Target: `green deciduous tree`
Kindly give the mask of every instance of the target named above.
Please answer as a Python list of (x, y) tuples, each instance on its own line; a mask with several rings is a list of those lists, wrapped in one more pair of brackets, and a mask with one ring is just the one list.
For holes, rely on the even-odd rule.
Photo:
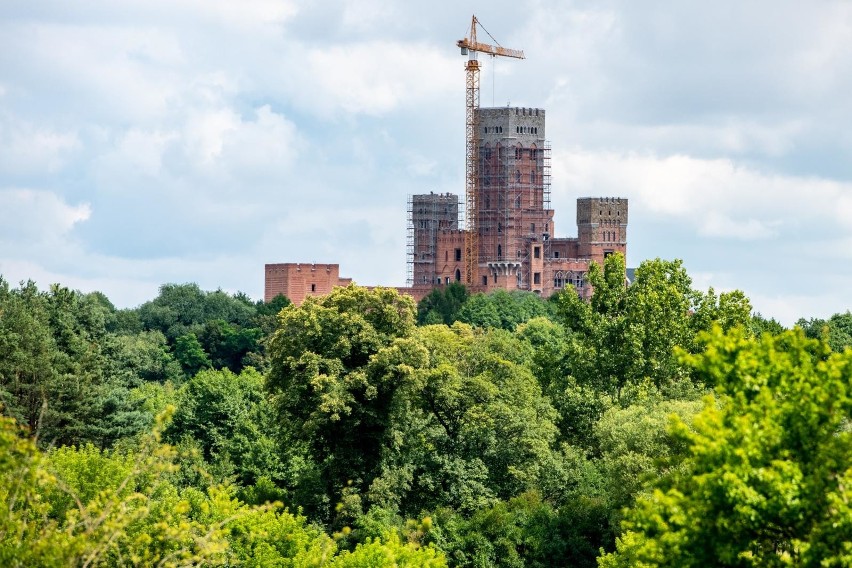
[(108, 309), (99, 295), (84, 295), (56, 285), (47, 292), (40, 292), (32, 281), (24, 284), (13, 290), (0, 278), (0, 394), (5, 412), (37, 432), (43, 444), (59, 444), (92, 441), (101, 446), (110, 444), (119, 437), (137, 432), (147, 421), (129, 402), (126, 393), (128, 377), (120, 371), (110, 358), (116, 345), (104, 327)]
[(390, 289), (369, 290), (352, 285), (345, 288), (337, 288), (328, 296), (307, 299), (300, 307), (288, 306), (281, 312), (279, 326), (270, 343), (272, 366), (268, 381), (290, 443), (304, 446), (310, 463), (306, 469), (306, 477), (315, 476), (321, 496), (335, 495), (353, 478), (363, 483), (374, 475), (380, 457), (393, 394), (409, 371), (410, 359), (421, 359), (426, 356), (406, 339), (414, 329), (415, 306), (412, 300)]
[(802, 318), (795, 324), (799, 327), (802, 328), (807, 336), (816, 339), (824, 339), (834, 351), (841, 352), (847, 348), (852, 347), (852, 312), (848, 311), (845, 313), (837, 313), (833, 315), (827, 320), (816, 318), (806, 320)]
[(175, 359), (180, 365), (186, 377), (192, 377), (201, 370), (211, 368), (212, 364), (207, 353), (204, 350), (196, 335), (189, 333), (176, 338), (174, 349), (174, 355)]
[(601, 566), (849, 566), (852, 560), (849, 536), (852, 532), (852, 438), (848, 425), (852, 414), (850, 383), (852, 376), (852, 352), (834, 355), (825, 343), (805, 338), (799, 331), (751, 339), (738, 329), (725, 336), (717, 327), (708, 338), (705, 352), (683, 358), (707, 384), (716, 384), (716, 398), (707, 398), (704, 409), (695, 419), (691, 429), (678, 419), (672, 423), (672, 433), (684, 443), (686, 458), (679, 467), (659, 480), (654, 491), (640, 498), (627, 516), (616, 552), (601, 558)]
[(551, 316), (552, 305), (532, 292), (498, 290), (487, 294), (476, 294), (471, 297), (458, 312), (458, 320), (472, 325), (476, 327), (494, 327), (509, 330), (513, 330), (520, 324), (537, 317)]
[(278, 481), (282, 480), (285, 474), (275, 434), (277, 430), (273, 414), (273, 409), (265, 395), (263, 376), (253, 369), (247, 369), (238, 375), (226, 370), (203, 370), (181, 386), (176, 395), (177, 408), (172, 421), (165, 433), (167, 439), (175, 443), (185, 438), (192, 440), (199, 447), (205, 460), (209, 463), (217, 463), (220, 470), (224, 467), (232, 469), (240, 483), (247, 486), (254, 484), (261, 476)]
[(741, 292), (735, 291), (716, 295), (712, 289), (705, 294), (691, 289), (691, 280), (680, 261), (651, 260), (643, 262), (636, 271), (633, 283), (628, 288), (624, 279), (624, 258), (615, 253), (607, 258), (603, 267), (590, 266), (589, 279), (594, 288), (592, 300), (588, 305), (570, 291), (562, 292), (556, 300), (561, 321), (573, 333), (569, 341), (565, 369), (580, 385), (588, 385), (619, 398), (625, 386), (638, 385), (649, 379), (657, 388), (670, 389), (689, 378), (689, 371), (674, 354), (677, 347), (693, 352), (701, 349), (696, 335), (716, 323), (726, 329), (749, 325), (751, 318), (749, 302)]
[(416, 366), (395, 397), (380, 474), (372, 483), (369, 494), (371, 501), (408, 515), (443, 505), (471, 512), (498, 499), (506, 499), (526, 489), (540, 487), (545, 477), (560, 466), (558, 453), (554, 451), (556, 413), (527, 367), (531, 355), (529, 346), (505, 330), (474, 331), (470, 326), (458, 322), (450, 328), (442, 325), (420, 327), (414, 339), (427, 354), (427, 360)]
[(470, 297), (465, 286), (460, 283), (454, 282), (444, 287), (435, 288), (417, 304), (417, 321), (419, 325), (443, 323), (449, 325), (457, 320), (459, 312)]

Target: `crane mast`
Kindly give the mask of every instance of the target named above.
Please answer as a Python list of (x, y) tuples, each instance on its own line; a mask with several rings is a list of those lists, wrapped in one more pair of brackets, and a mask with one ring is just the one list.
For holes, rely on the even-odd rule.
[(468, 38), (457, 41), (457, 45), (461, 50), (461, 55), (470, 55), (466, 65), (466, 146), (465, 215), (466, 221), (465, 244), (465, 257), (466, 261), (465, 282), (469, 288), (475, 284), (474, 279), (478, 272), (479, 258), (478, 235), (478, 162), (477, 111), (480, 105), (480, 67), (476, 53), (485, 53), (493, 57), (500, 56), (524, 59), (523, 51), (478, 42), (476, 36), (478, 20), (473, 14)]

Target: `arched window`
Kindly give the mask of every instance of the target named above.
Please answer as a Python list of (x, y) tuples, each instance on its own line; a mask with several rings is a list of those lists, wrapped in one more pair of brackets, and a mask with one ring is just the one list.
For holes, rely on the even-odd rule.
[(461, 273), (459, 269), (456, 269), (455, 274), (455, 279), (457, 282), (461, 281)]
[(573, 285), (577, 290), (582, 289), (584, 285), (583, 274), (582, 272), (576, 272), (572, 271), (567, 273), (567, 283)]
[(564, 276), (562, 271), (558, 271), (555, 273), (554, 280), (554, 288), (559, 289), (563, 288), (564, 286)]

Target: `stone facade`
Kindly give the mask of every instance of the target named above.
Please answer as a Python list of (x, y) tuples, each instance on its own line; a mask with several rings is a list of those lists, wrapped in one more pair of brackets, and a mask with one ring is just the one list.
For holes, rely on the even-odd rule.
[[(556, 238), (544, 234), (522, 233), (514, 238), (515, 247), (510, 255), (493, 254), (484, 259), (480, 256), (479, 269), (480, 280), (471, 292), (487, 292), (499, 289), (510, 290), (526, 290), (547, 297), (571, 284), (584, 299), (590, 298), (592, 290), (587, 283), (587, 274), (591, 261), (602, 264), (606, 256), (618, 251), (626, 257), (628, 209), (628, 199), (588, 197), (577, 199), (577, 215), (578, 237)], [(435, 267), (436, 287), (458, 281), (464, 281), (465, 261), (464, 256), (465, 230), (444, 230), (437, 233), (433, 247), (437, 261)], [(552, 210), (540, 217), (552, 219)], [(416, 296), (422, 297), (422, 289)]]

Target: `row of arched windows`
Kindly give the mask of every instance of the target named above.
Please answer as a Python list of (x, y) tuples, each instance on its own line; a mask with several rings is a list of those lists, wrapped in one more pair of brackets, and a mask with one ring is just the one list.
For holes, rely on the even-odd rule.
[(554, 275), (554, 288), (559, 289), (563, 288), (567, 285), (571, 284), (574, 288), (579, 289), (583, 288), (584, 284), (584, 272), (568, 271), (557, 271)]

